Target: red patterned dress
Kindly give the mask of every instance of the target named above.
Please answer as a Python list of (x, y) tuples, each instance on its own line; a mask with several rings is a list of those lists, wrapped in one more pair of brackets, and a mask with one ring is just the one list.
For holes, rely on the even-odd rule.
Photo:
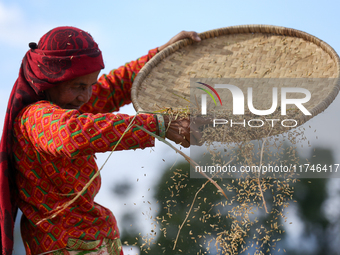
[[(93, 89), (93, 93), (89, 102), (81, 107), (80, 111), (64, 109), (48, 101), (40, 101), (26, 107), (18, 115), (14, 124), (14, 155), (18, 172), (16, 179), (19, 191), (19, 207), (24, 214), (21, 224), (21, 231), (26, 250), (32, 254), (38, 254), (65, 248), (83, 241), (96, 240), (113, 240), (114, 254), (122, 254), (116, 220), (110, 210), (94, 202), (94, 198), (100, 189), (101, 183), (100, 176), (95, 179), (85, 192), (74, 203), (53, 219), (44, 220), (52, 210), (61, 206), (72, 199), (75, 193), (81, 191), (91, 178), (98, 170), (94, 157), (96, 152), (104, 152), (112, 150), (134, 116), (109, 113), (118, 110), (120, 106), (131, 102), (130, 94), (131, 86), (135, 76), (143, 65), (157, 53), (157, 49), (149, 51), (148, 55), (110, 72), (108, 75), (102, 75)], [(115, 150), (123, 150), (149, 147), (154, 145), (154, 139), (143, 131), (137, 128), (129, 130)], [(140, 114), (135, 120), (135, 124), (143, 126), (148, 130), (155, 133), (157, 128), (155, 116), (151, 114)]]

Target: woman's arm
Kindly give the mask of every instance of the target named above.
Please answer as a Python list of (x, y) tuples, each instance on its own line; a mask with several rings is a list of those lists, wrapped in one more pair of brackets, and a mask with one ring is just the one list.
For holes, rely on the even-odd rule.
[[(18, 116), (17, 120), (19, 128), (14, 131), (16, 137), (25, 136), (25, 140), (30, 142), (37, 150), (57, 157), (62, 156), (72, 157), (84, 155), (92, 155), (97, 152), (104, 152), (112, 150), (127, 128), (134, 116), (130, 116), (122, 114), (114, 114), (110, 113), (102, 114), (93, 114), (89, 113), (81, 114), (76, 110), (66, 110), (59, 107), (46, 101), (41, 101), (24, 109)], [(138, 128), (133, 127), (126, 133), (121, 141), (115, 150), (123, 150), (150, 147), (154, 145), (154, 138)], [(157, 125), (154, 115), (146, 114), (140, 114), (135, 118), (134, 123), (142, 126), (151, 132), (156, 134)]]
[[(108, 75), (102, 75), (94, 87), (92, 96), (88, 103), (81, 107), (80, 111), (86, 113), (86, 112), (95, 113), (103, 113), (107, 112), (118, 111), (120, 107), (131, 102), (131, 89), (134, 79), (140, 70), (157, 52), (162, 50), (168, 46), (180, 40), (187, 38), (191, 39), (197, 42), (201, 40), (196, 32), (192, 31), (182, 31), (176, 35), (165, 44), (156, 49), (149, 51), (148, 55), (142, 57), (135, 61), (133, 61), (117, 69), (112, 70)], [(169, 127), (166, 133), (166, 137), (171, 140), (186, 147), (190, 146), (190, 124), (189, 119), (173, 120), (169, 124), (169, 119), (165, 117), (165, 126)], [(194, 135), (195, 141), (193, 141), (196, 145), (200, 135)]]
[(109, 112), (118, 111), (121, 106), (131, 103), (131, 89), (134, 79), (140, 70), (157, 52), (157, 47), (156, 49), (150, 50), (147, 55), (143, 56), (136, 60), (126, 64), (122, 66), (117, 69), (113, 69), (109, 74), (103, 74), (99, 79), (96, 85), (93, 86), (92, 95), (88, 103), (84, 104), (80, 109), (81, 112), (88, 113), (105, 113)]
[(141, 57), (135, 61), (132, 61), (117, 69), (113, 69), (109, 74), (105, 74), (100, 77), (97, 84), (93, 88), (93, 92), (91, 98), (88, 103), (87, 103), (80, 108), (80, 111), (86, 113), (102, 113), (118, 111), (121, 106), (131, 103), (131, 88), (134, 80), (140, 70), (151, 58), (157, 54), (157, 52), (162, 50), (168, 46), (182, 39), (189, 38), (197, 42), (201, 40), (195, 31), (182, 31), (173, 37), (165, 44), (155, 49), (150, 50), (147, 55)]

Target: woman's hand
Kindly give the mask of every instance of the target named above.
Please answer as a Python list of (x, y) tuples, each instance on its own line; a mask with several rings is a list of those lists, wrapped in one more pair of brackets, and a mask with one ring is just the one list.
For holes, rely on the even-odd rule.
[(197, 42), (201, 41), (201, 40), (197, 33), (193, 31), (182, 31), (170, 39), (167, 43), (159, 47), (158, 48), (159, 51), (163, 50), (163, 49), (172, 44), (178, 41), (183, 39), (188, 38), (192, 39), (192, 40)]
[(187, 148), (191, 145), (198, 145), (202, 144), (201, 137), (202, 139), (202, 134), (198, 127), (211, 123), (211, 120), (206, 118), (195, 118), (190, 120), (189, 118), (184, 118), (170, 119), (168, 115), (163, 115), (164, 119), (166, 132), (166, 138), (173, 141), (178, 144), (182, 145), (182, 146)]

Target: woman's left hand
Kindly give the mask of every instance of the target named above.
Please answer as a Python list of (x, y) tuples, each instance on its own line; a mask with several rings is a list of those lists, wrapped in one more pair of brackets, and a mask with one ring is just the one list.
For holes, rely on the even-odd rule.
[(200, 37), (198, 35), (195, 31), (182, 31), (170, 39), (167, 43), (159, 47), (158, 48), (159, 51), (163, 50), (163, 49), (172, 44), (180, 40), (187, 38), (192, 39), (192, 40), (197, 42), (201, 41)]
[(172, 119), (168, 116), (164, 114), (164, 123), (167, 130), (166, 133), (166, 138), (173, 141), (178, 144), (181, 144), (182, 146), (187, 148), (191, 145), (202, 145), (204, 141), (202, 141), (202, 132), (200, 131), (200, 127), (206, 125), (211, 124), (212, 120), (209, 118), (196, 117), (194, 118), (184, 118)]

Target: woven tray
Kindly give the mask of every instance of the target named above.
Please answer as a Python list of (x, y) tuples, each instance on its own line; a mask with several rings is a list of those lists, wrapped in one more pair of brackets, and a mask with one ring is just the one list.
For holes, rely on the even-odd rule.
[[(244, 25), (223, 28), (209, 31), (199, 34), (202, 41), (197, 44), (188, 39), (177, 42), (160, 52), (143, 67), (134, 81), (131, 92), (133, 105), (136, 111), (157, 111), (167, 108), (188, 108), (190, 99), (190, 78), (198, 78), (207, 83), (217, 78), (227, 78), (231, 79), (242, 78), (288, 78), (330, 79), (331, 82), (294, 85), (307, 88), (312, 93), (312, 99), (304, 105), (312, 115), (308, 116), (301, 114), (293, 117), (298, 120), (300, 125), (327, 108), (337, 95), (340, 87), (338, 79), (340, 73), (339, 56), (328, 44), (317, 38), (304, 32), (289, 28), (264, 25)], [(271, 90), (259, 87), (260, 95), (255, 96), (253, 104), (259, 109), (267, 109), (270, 102), (262, 98), (272, 98)], [(228, 110), (232, 114), (231, 96)], [(248, 84), (241, 88), (245, 95)]]

